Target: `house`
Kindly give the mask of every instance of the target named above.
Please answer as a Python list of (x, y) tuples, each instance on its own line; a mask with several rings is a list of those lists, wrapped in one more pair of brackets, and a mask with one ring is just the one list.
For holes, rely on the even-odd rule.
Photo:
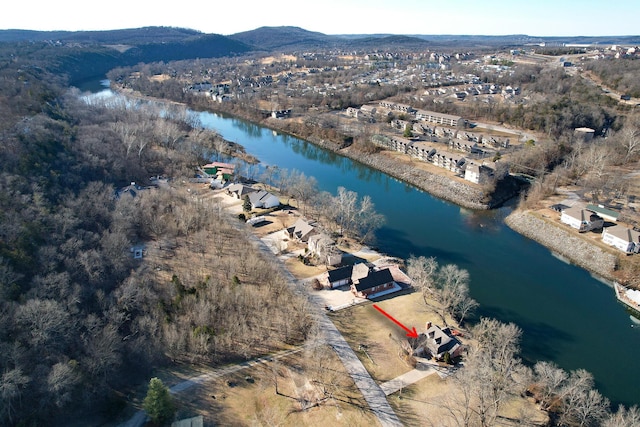
[(279, 198), (273, 194), (264, 190), (258, 190), (260, 191), (255, 191), (248, 194), (249, 199), (251, 203), (252, 209), (260, 208), (267, 209), (279, 206), (280, 202)]
[(364, 298), (368, 298), (373, 294), (394, 288), (395, 284), (391, 271), (387, 268), (381, 270), (369, 271), (368, 275), (351, 284), (351, 292), (357, 297)]
[(484, 183), (488, 181), (494, 174), (494, 169), (486, 165), (482, 164), (477, 164), (472, 162), (466, 165), (464, 176), (465, 180), (478, 184)]
[(612, 225), (614, 226), (604, 228), (602, 234), (602, 239), (605, 244), (612, 246), (627, 254), (636, 253), (640, 253), (640, 232), (620, 225)]
[(115, 194), (116, 199), (126, 196), (133, 198), (137, 197), (141, 191), (145, 190), (146, 188), (139, 185), (132, 181), (128, 186), (118, 189)]
[(351, 278), (353, 267), (353, 265), (348, 265), (343, 267), (342, 267), (331, 270), (328, 271), (328, 281), (331, 289), (351, 284)]
[(291, 109), (286, 109), (284, 110), (275, 110), (271, 112), (271, 117), (274, 118), (280, 119), (288, 117), (291, 115)]
[(313, 235), (318, 233), (315, 220), (309, 222), (302, 218), (299, 218), (293, 225), (285, 230), (285, 231), (289, 238), (304, 242), (307, 242), (309, 238)]
[(620, 214), (619, 212), (606, 208), (602, 205), (598, 205), (588, 204), (585, 208), (597, 214), (604, 219), (608, 221), (617, 222)]
[(334, 240), (324, 233), (318, 233), (309, 237), (307, 244), (310, 253), (318, 257), (327, 265), (332, 266), (341, 264), (342, 260), (342, 252), (338, 249)]
[(336, 288), (341, 286), (350, 285), (369, 275), (369, 274), (373, 267), (366, 263), (357, 263), (355, 264), (345, 266), (328, 271), (328, 281), (331, 288)]
[(236, 184), (232, 184), (228, 186), (226, 190), (227, 194), (240, 200), (243, 200), (245, 196), (258, 191), (258, 190), (252, 187), (243, 184), (237, 183)]
[(434, 325), (430, 322), (426, 322), (425, 332), (419, 334), (417, 341), (420, 345), (414, 351), (414, 355), (422, 357), (428, 354), (437, 360), (443, 360), (447, 352), (453, 358), (460, 356), (464, 348), (462, 344), (448, 327), (443, 329), (436, 325)]
[(200, 168), (202, 172), (208, 176), (217, 178), (221, 180), (228, 181), (234, 173), (235, 168), (234, 164), (218, 162), (214, 162), (204, 165)]
[(580, 232), (584, 232), (602, 228), (604, 224), (604, 219), (591, 211), (582, 208), (578, 206), (574, 206), (563, 210), (561, 214), (560, 221), (576, 229)]

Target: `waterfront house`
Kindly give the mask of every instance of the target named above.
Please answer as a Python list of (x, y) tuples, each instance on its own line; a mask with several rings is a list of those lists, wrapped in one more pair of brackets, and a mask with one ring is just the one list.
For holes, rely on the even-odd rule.
[(600, 229), (604, 226), (604, 219), (591, 211), (578, 206), (574, 206), (563, 210), (560, 217), (560, 221), (581, 232)]
[(462, 344), (448, 327), (443, 329), (427, 321), (424, 333), (419, 334), (417, 341), (419, 344), (413, 355), (421, 357), (428, 355), (435, 359), (440, 361), (444, 359), (446, 352), (453, 358), (460, 356), (464, 348)]
[(252, 187), (244, 185), (245, 184), (236, 183), (228, 186), (226, 190), (227, 194), (239, 200), (243, 200), (245, 196), (258, 191), (258, 190)]
[(279, 206), (280, 202), (279, 198), (273, 194), (264, 190), (257, 190), (259, 191), (250, 192), (248, 195), (252, 208), (253, 209), (260, 208), (267, 209)]
[(586, 209), (591, 211), (597, 214), (605, 220), (615, 222), (618, 220), (620, 213), (616, 211), (606, 208), (602, 205), (587, 204)]
[(284, 230), (288, 237), (302, 242), (307, 242), (310, 237), (315, 234), (319, 232), (316, 226), (316, 221), (308, 221), (300, 217), (293, 225)]
[(636, 253), (640, 252), (640, 232), (617, 224), (603, 229), (602, 235), (602, 239), (605, 244), (612, 246), (627, 254)]
[(472, 162), (467, 164), (464, 176), (465, 180), (478, 184), (486, 183), (494, 174), (494, 169), (484, 164), (477, 164)]
[(387, 290), (391, 290), (396, 286), (391, 271), (387, 268), (374, 271), (369, 271), (368, 275), (351, 284), (351, 292), (357, 297), (364, 298), (368, 298), (374, 294)]
[(368, 275), (372, 268), (369, 264), (363, 263), (355, 263), (357, 264), (348, 265), (331, 270), (327, 272), (328, 281), (331, 288), (336, 288), (341, 286), (350, 285), (357, 282)]
[(227, 181), (230, 179), (233, 174), (235, 169), (235, 165), (230, 163), (214, 162), (202, 166), (201, 170), (207, 175), (211, 177), (215, 177), (222, 180)]

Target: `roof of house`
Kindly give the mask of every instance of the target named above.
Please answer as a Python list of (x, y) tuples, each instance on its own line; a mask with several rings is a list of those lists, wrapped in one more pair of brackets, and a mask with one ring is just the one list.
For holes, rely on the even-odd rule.
[(436, 325), (432, 325), (425, 331), (424, 335), (426, 336), (427, 340), (426, 344), (430, 351), (436, 355), (440, 355), (446, 352), (453, 353), (457, 347), (461, 345), (460, 341), (455, 336), (451, 335), (449, 328), (442, 329)]
[(331, 270), (328, 271), (328, 279), (330, 283), (331, 283), (350, 278), (352, 273), (353, 265), (349, 265), (342, 267)]
[(274, 195), (264, 190), (257, 190), (259, 191), (254, 191), (249, 193), (249, 198), (251, 203), (255, 205), (256, 204), (261, 201), (264, 201), (271, 197), (277, 197)]
[(356, 282), (365, 277), (369, 274), (373, 267), (370, 263), (359, 262), (355, 264), (354, 263), (351, 278), (352, 282)]
[(387, 268), (375, 271), (370, 271), (368, 275), (359, 280), (357, 284), (355, 284), (355, 288), (357, 291), (361, 291), (392, 282), (393, 282), (393, 277), (390, 270)]
[(307, 222), (304, 218), (299, 218), (293, 225), (287, 229), (289, 233), (293, 235), (297, 238), (302, 238), (312, 232), (315, 228), (315, 222)]
[(584, 222), (602, 220), (602, 218), (595, 213), (590, 209), (585, 209), (579, 206), (574, 206), (566, 209), (562, 210), (562, 214), (566, 215)]
[(252, 187), (244, 185), (245, 184), (236, 183), (232, 184), (227, 187), (227, 191), (230, 193), (235, 193), (239, 195), (239, 196), (243, 196), (254, 192), (257, 192), (258, 190)]
[(606, 227), (604, 230), (606, 233), (616, 237), (626, 242), (633, 242), (635, 243), (640, 242), (640, 232), (628, 228), (621, 225), (614, 225), (610, 227)]
[(612, 219), (617, 220), (619, 217), (620, 213), (616, 211), (602, 207), (604, 206), (589, 204), (586, 207), (586, 209), (601, 215), (612, 218)]

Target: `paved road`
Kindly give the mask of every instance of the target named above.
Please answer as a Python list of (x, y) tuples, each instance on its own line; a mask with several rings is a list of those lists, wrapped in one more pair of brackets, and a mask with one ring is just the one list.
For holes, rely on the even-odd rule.
[(325, 304), (321, 298), (308, 292), (309, 287), (302, 284), (291, 274), (263, 241), (254, 236), (253, 240), (265, 256), (276, 260), (281, 272), (291, 286), (295, 293), (302, 295), (309, 299), (313, 308), (313, 313), (320, 326), (320, 330), (324, 331), (326, 343), (333, 348), (356, 385), (361, 392), (371, 411), (376, 416), (383, 427), (399, 427), (403, 425), (393, 410), (380, 386), (374, 381), (357, 356), (322, 308)]

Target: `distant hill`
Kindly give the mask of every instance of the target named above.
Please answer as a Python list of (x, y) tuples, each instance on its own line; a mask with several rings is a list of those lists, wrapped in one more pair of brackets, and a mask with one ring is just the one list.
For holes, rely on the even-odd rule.
[(171, 27), (149, 27), (104, 31), (60, 31), (0, 30), (0, 42), (22, 44), (22, 53), (38, 51), (38, 55), (49, 57), (55, 66), (54, 72), (67, 74), (72, 82), (104, 76), (112, 68), (142, 63), (237, 55), (253, 52), (288, 52), (306, 50), (346, 49), (366, 51), (439, 48), (460, 49), (483, 47), (502, 47), (544, 43), (548, 46), (560, 46), (567, 44), (640, 45), (640, 36), (600, 37), (535, 37), (524, 35), (489, 36), (477, 35), (413, 35), (367, 34), (328, 35), (292, 26), (277, 27), (264, 27), (227, 36), (203, 33), (191, 29)]
[(44, 59), (45, 55), (50, 59), (51, 71), (68, 76), (72, 84), (80, 81), (104, 76), (109, 70), (119, 66), (128, 66), (143, 63), (236, 55), (250, 52), (253, 48), (241, 42), (216, 34), (206, 34), (188, 29), (168, 27), (145, 27), (145, 28), (103, 31), (84, 31), (78, 32), (50, 31), (44, 32), (21, 30), (0, 30), (0, 40), (8, 44), (15, 43), (15, 48), (24, 53), (35, 52)]
[(326, 35), (322, 33), (308, 31), (298, 27), (288, 26), (282, 26), (280, 27), (261, 27), (257, 29), (238, 33), (228, 36), (230, 39), (235, 40), (254, 47), (256, 49), (269, 51), (296, 48), (328, 48), (341, 40), (333, 36)]
[(29, 41), (54, 41), (84, 43), (111, 44), (133, 44), (177, 42), (185, 39), (204, 34), (198, 31), (189, 29), (172, 27), (143, 27), (141, 28), (112, 30), (104, 31), (37, 31), (13, 29), (7, 30), (0, 30), (0, 42)]

